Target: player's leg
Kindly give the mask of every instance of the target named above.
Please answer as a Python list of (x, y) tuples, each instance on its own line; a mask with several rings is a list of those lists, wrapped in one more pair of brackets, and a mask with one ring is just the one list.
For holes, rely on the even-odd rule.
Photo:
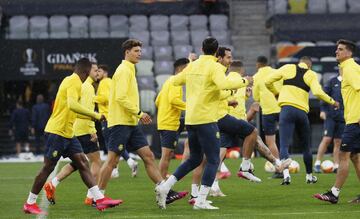
[(335, 121), (331, 118), (327, 118), (324, 122), (324, 134), (322, 139), (319, 145), (315, 163), (314, 170), (315, 173), (321, 173), (321, 167), (320, 169), (321, 161), (322, 159), (324, 154), (326, 153), (328, 145), (330, 144), (334, 136), (335, 126)]
[(201, 178), (203, 174), (204, 169), (207, 161), (205, 155), (200, 165), (193, 170), (192, 178), (191, 191), (191, 195), (189, 200), (189, 204), (193, 205), (194, 204), (196, 199), (198, 196), (199, 190), (201, 183)]
[(333, 155), (334, 167), (333, 172), (336, 173), (338, 169), (339, 165), (339, 155), (341, 143), (342, 142), (341, 138), (334, 138), (333, 143)]
[(161, 156), (159, 163), (159, 167), (161, 174), (162, 177), (165, 179), (168, 173), (168, 168), (173, 155), (173, 150), (166, 147), (162, 147), (162, 151)]
[(312, 175), (313, 167), (312, 169), (313, 159), (311, 149), (311, 129), (309, 120), (307, 115), (304, 111), (300, 110), (298, 110), (297, 114), (296, 126), (296, 130), (299, 137), (300, 145), (302, 145), (303, 149), (303, 160), (305, 165), (306, 171), (306, 182), (309, 184), (316, 183), (317, 181), (317, 177)]
[[(224, 138), (222, 132), (220, 140), (221, 144), (219, 158), (220, 162), (217, 173), (216, 177), (212, 185), (209, 196), (219, 197), (223, 197), (226, 196), (221, 190), (220, 188), (219, 181), (222, 177), (220, 170), (221, 168), (222, 162), (225, 158), (227, 149), (226, 147), (227, 146), (223, 144), (223, 140)], [(238, 138), (235, 139), (238, 141)]]
[(105, 190), (109, 181), (111, 177), (111, 174), (114, 168), (116, 168), (119, 161), (120, 156), (120, 152), (116, 152), (112, 151), (111, 147), (109, 147), (108, 152), (107, 158), (100, 169), (99, 177), (98, 182), (99, 187), (102, 192), (105, 193)]
[(159, 168), (162, 176), (164, 179), (168, 173), (168, 169), (171, 158), (172, 158), (174, 149), (177, 143), (177, 132), (175, 131), (161, 130), (160, 132), (161, 146), (162, 150), (161, 157), (159, 164)]
[(98, 178), (102, 162), (101, 163), (100, 154), (99, 150), (94, 152), (88, 153), (86, 155), (88, 158), (90, 162), (90, 169), (91, 173), (94, 177), (96, 180), (97, 183), (98, 179)]
[[(351, 155), (351, 159), (353, 164), (355, 168), (356, 173), (359, 181), (360, 181), (360, 153), (352, 153)], [(356, 195), (358, 196), (352, 200), (348, 201), (351, 203), (355, 203), (358, 204), (360, 203), (360, 195)]]
[(185, 162), (189, 157), (190, 156), (189, 143), (188, 139), (186, 139), (184, 143), (184, 148), (183, 155), (181, 163)]
[(266, 144), (269, 148), (271, 152), (275, 157), (275, 158), (279, 158), (279, 151), (276, 144), (276, 124), (279, 119), (279, 114), (277, 113), (275, 114), (263, 115), (262, 120), (263, 128), (265, 135), (265, 140)]
[[(280, 140), (280, 159), (285, 160), (289, 158), (289, 155), (288, 150), (293, 136), (295, 125), (294, 116), (293, 116), (295, 108), (288, 106), (283, 106), (281, 109), (279, 122)], [(282, 185), (289, 185), (291, 181), (291, 177), (290, 176), (289, 171), (286, 167), (283, 172), (283, 180)]]

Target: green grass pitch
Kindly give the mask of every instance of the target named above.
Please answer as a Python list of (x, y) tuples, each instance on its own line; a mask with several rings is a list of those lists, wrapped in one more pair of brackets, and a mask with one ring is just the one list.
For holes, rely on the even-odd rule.
[[(227, 197), (210, 197), (214, 205), (221, 208), (216, 211), (195, 211), (187, 202), (187, 198), (176, 202), (168, 206), (166, 210), (158, 209), (155, 202), (154, 186), (147, 177), (142, 162), (140, 166), (140, 171), (137, 178), (131, 178), (129, 170), (125, 162), (121, 162), (120, 169), (120, 178), (112, 179), (106, 192), (110, 197), (123, 199), (124, 203), (116, 208), (109, 209), (104, 212), (100, 212), (93, 208), (83, 205), (86, 192), (86, 188), (82, 182), (78, 173), (72, 175), (58, 186), (56, 204), (48, 208), (48, 218), (201, 218), (307, 218), (360, 218), (360, 205), (346, 203), (360, 192), (359, 182), (352, 166), (349, 177), (341, 193), (340, 200), (337, 205), (321, 202), (312, 198), (313, 193), (323, 192), (333, 185), (335, 178), (335, 174), (318, 174), (319, 180), (317, 184), (309, 185), (305, 183), (305, 176), (304, 167), (301, 157), (296, 157), (301, 165), (300, 173), (292, 174), (292, 184), (288, 186), (280, 186), (281, 179), (269, 179), (271, 174), (264, 172), (265, 159), (257, 158), (253, 160), (256, 170), (256, 175), (263, 179), (262, 183), (257, 184), (238, 178), (236, 172), (240, 163), (240, 159), (236, 160), (230, 159), (225, 162), (231, 170), (233, 175), (228, 179), (220, 181), (220, 186)], [(0, 163), (0, 218), (35, 218), (35, 216), (22, 214), (22, 205), (26, 199), (35, 175), (36, 175), (42, 163), (26, 163), (8, 164)], [(190, 190), (191, 174), (175, 185), (175, 190)], [(172, 172), (177, 166), (179, 161), (172, 160), (171, 165)], [(41, 192), (37, 203), (40, 203), (42, 194)]]

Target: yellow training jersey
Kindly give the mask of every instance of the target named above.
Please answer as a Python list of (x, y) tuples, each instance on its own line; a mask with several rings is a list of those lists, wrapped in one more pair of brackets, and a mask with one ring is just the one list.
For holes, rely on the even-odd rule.
[(117, 125), (125, 125), (136, 126), (138, 123), (140, 117), (141, 119), (142, 113), (139, 107), (139, 98), (138, 87), (136, 78), (135, 73), (135, 65), (127, 60), (123, 60), (116, 70), (112, 78), (110, 89), (109, 103), (108, 122), (108, 128)]
[(218, 120), (222, 118), (228, 114), (229, 113), (228, 106), (228, 98), (232, 97), (233, 91), (229, 90), (221, 90), (220, 93), (220, 99), (218, 109)]
[[(266, 88), (265, 83), (266, 80), (274, 71), (275, 70), (268, 66), (260, 68), (259, 69), (258, 71), (254, 76), (253, 95), (254, 101), (259, 102), (260, 106), (261, 106), (263, 115), (278, 113), (280, 112), (280, 108), (276, 99), (274, 95), (271, 91)], [(274, 82), (275, 90), (280, 91), (282, 84), (282, 80), (281, 80)]]
[[(93, 100), (95, 96), (95, 90), (92, 84), (94, 81), (90, 78), (92, 77), (88, 77), (84, 83), (82, 85), (81, 89), (81, 93), (80, 104), (88, 109), (92, 111), (94, 111), (95, 107), (95, 102), (94, 104)], [(74, 128), (74, 132), (75, 136), (79, 136), (88, 134), (92, 134), (96, 133), (95, 124), (95, 122), (91, 119), (93, 118), (87, 118), (79, 117), (75, 119)]]
[[(308, 69), (307, 65), (304, 63), (299, 63), (298, 65), (292, 64), (287, 64), (276, 70), (266, 79), (265, 84), (268, 89), (276, 95), (279, 94), (278, 101), (280, 106), (290, 105), (306, 112), (309, 112), (309, 91), (311, 90), (314, 95), (318, 98), (329, 104), (333, 104), (336, 102), (322, 90), (321, 86), (318, 81), (316, 73), (313, 71)], [(280, 92), (275, 89), (274, 82), (281, 80), (283, 78), (283, 85)]]
[(226, 77), (225, 74), (226, 68), (217, 62), (217, 58), (211, 55), (201, 55), (198, 59), (193, 62), (189, 63), (187, 67), (180, 73), (171, 78), (171, 82), (176, 86), (182, 85), (186, 83), (186, 109), (185, 124), (190, 125), (204, 124), (217, 122), (220, 99), (220, 90), (229, 89), (236, 89), (247, 85), (248, 81), (241, 78), (237, 78), (231, 79)]
[(158, 130), (164, 130), (177, 131), (180, 125), (180, 121), (181, 111), (186, 110), (186, 103), (182, 100), (183, 94), (182, 86), (175, 86), (171, 83), (170, 78), (163, 84), (162, 88), (157, 97), (155, 103), (158, 110), (157, 113), (157, 122)]
[(235, 108), (231, 106), (228, 106), (229, 115), (230, 115), (238, 119), (245, 120), (245, 121), (247, 120), (246, 109), (246, 102), (247, 98), (246, 93), (246, 87), (242, 87), (244, 88), (239, 88), (235, 94), (227, 99), (230, 100), (235, 100), (239, 103), (238, 104)]
[(81, 89), (82, 83), (79, 76), (75, 72), (72, 75), (65, 78), (60, 85), (57, 93), (54, 105), (53, 111), (49, 119), (45, 128), (45, 132), (56, 134), (66, 138), (72, 138), (74, 135), (73, 126), (77, 115), (75, 114), (77, 113), (81, 115), (88, 116), (96, 119), (100, 119), (100, 114), (88, 109), (83, 106), (78, 102), (81, 96)]
[(340, 71), (342, 71), (341, 91), (344, 104), (344, 116), (346, 124), (358, 123), (360, 119), (360, 66), (352, 58), (344, 61), (340, 64)]
[(110, 93), (111, 79), (109, 78), (105, 78), (101, 80), (98, 87), (97, 94), (94, 99), (94, 102), (98, 104), (99, 113), (103, 115), (107, 118), (108, 118), (109, 97)]

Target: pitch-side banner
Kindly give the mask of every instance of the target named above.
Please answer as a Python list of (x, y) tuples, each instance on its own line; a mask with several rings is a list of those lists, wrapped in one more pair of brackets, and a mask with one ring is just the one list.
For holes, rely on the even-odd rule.
[(127, 39), (70, 39), (56, 40), (53, 39), (49, 40), (2, 40), (0, 43), (0, 80), (9, 80), (56, 79), (60, 79), (72, 73), (75, 62), (82, 57), (87, 57), (92, 61), (101, 64), (106, 64), (110, 67), (110, 71), (114, 71), (121, 61), (123, 57), (121, 47), (122, 42)]

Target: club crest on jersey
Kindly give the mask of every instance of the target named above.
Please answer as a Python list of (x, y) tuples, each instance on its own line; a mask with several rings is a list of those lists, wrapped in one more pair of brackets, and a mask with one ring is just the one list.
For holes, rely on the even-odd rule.
[(124, 146), (125, 145), (121, 144), (118, 146), (118, 150), (121, 151), (123, 150)]
[(58, 155), (58, 151), (56, 150), (54, 151), (53, 151), (52, 155), (53, 157), (57, 157)]

